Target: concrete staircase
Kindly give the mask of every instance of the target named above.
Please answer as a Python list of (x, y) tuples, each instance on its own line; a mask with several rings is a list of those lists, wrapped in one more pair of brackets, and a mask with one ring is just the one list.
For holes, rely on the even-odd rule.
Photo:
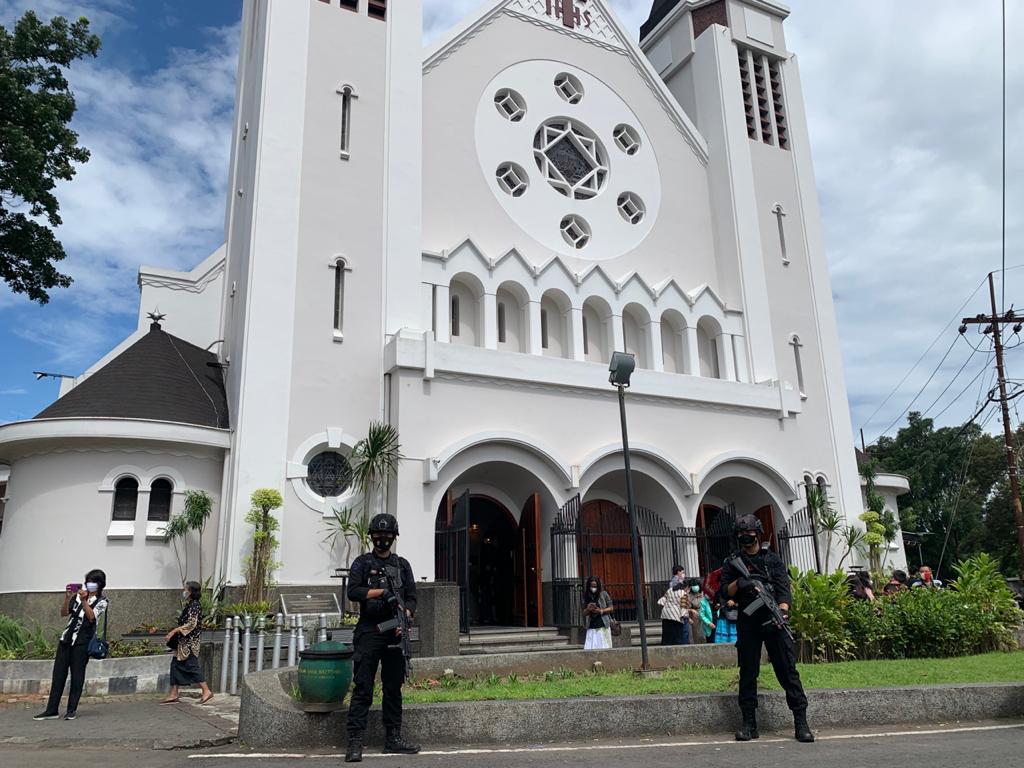
[(582, 646), (571, 645), (567, 637), (559, 634), (556, 627), (533, 628), (517, 627), (475, 627), (467, 634), (460, 634), (460, 655), (471, 655), (568, 650), (577, 649)]
[[(662, 626), (660, 620), (648, 620), (645, 624), (648, 646), (656, 645), (660, 645), (662, 634)], [(631, 643), (635, 648), (640, 646), (640, 640), (639, 625), (635, 622), (622, 622), (624, 632), (628, 627), (631, 632)]]

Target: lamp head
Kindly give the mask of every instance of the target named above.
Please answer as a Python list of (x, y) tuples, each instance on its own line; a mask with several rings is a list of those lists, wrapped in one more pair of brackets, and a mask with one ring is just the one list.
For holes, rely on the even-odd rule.
[(630, 383), (630, 378), (636, 366), (635, 356), (631, 354), (623, 352), (614, 352), (612, 356), (609, 368), (610, 374), (609, 381), (612, 385), (617, 386), (628, 387)]

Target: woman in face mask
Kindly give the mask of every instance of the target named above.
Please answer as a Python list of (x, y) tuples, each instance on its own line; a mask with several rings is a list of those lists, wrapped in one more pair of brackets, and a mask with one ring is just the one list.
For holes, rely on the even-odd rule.
[(692, 622), (691, 634), (693, 643), (706, 643), (714, 627), (713, 613), (710, 602), (703, 593), (700, 583), (696, 581), (690, 585), (690, 599)]
[(661, 607), (662, 634), (661, 645), (669, 646), (689, 644), (690, 603), (687, 594), (685, 583), (680, 581), (670, 585), (667, 591), (657, 602)]
[(585, 650), (602, 649), (612, 649), (611, 624), (612, 613), (614, 609), (612, 599), (604, 589), (600, 579), (596, 577), (589, 577), (585, 584), (583, 599), (583, 612), (586, 629)]
[(171, 690), (167, 698), (159, 703), (164, 704), (172, 704), (179, 701), (179, 686), (200, 685), (202, 692), (201, 704), (206, 704), (212, 699), (213, 695), (205, 680), (199, 659), (202, 625), (201, 592), (201, 585), (193, 581), (185, 583), (182, 597), (186, 602), (178, 621), (178, 626), (166, 635), (165, 640), (174, 653), (171, 660), (170, 671)]

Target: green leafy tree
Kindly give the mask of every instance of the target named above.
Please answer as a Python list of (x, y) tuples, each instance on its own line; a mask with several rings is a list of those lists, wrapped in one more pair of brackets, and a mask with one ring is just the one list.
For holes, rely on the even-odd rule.
[(881, 516), (877, 511), (869, 510), (858, 517), (865, 525), (865, 530), (862, 536), (862, 543), (868, 552), (871, 572), (877, 572), (881, 570), (881, 548), (885, 542), (885, 527), (881, 522)]
[(817, 530), (825, 533), (824, 572), (827, 573), (831, 571), (830, 560), (833, 543), (840, 537), (844, 522), (843, 516), (836, 508), (823, 490), (816, 485), (809, 485), (807, 489), (807, 504)]
[[(183, 511), (170, 520), (164, 531), (164, 540), (172, 543), (178, 562), (182, 583), (186, 580), (189, 569), (188, 545), (187, 538), (189, 533), (194, 531), (198, 534), (199, 542), (198, 560), (199, 582), (203, 584), (202, 551), (202, 539), (204, 530), (212, 511), (212, 499), (207, 492), (189, 489), (185, 493), (185, 501)], [(184, 552), (184, 558), (180, 555)]]
[(251, 551), (246, 560), (246, 586), (244, 602), (252, 604), (267, 601), (272, 582), (273, 571), (280, 566), (274, 559), (279, 542), (275, 535), (281, 526), (272, 512), (283, 505), (282, 495), (277, 490), (264, 488), (254, 491), (251, 497), (251, 508), (246, 517), (246, 522), (254, 526)]
[(63, 72), (77, 59), (97, 55), (101, 40), (89, 31), (89, 21), (83, 17), (72, 23), (59, 16), (44, 24), (33, 11), (27, 11), (10, 31), (0, 25), (0, 275), (13, 292), (24, 294), (43, 305), (49, 300), (49, 288), (70, 286), (71, 280), (54, 266), (67, 255), (51, 229), (60, 225), (59, 204), (54, 192), (57, 182), (73, 179), (77, 165), (89, 161), (89, 151), (78, 144), (78, 135), (68, 127), (76, 110), (76, 101)]

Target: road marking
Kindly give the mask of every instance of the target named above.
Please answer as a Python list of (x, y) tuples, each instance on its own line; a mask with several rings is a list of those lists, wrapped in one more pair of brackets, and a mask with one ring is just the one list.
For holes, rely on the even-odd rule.
[[(794, 741), (789, 738), (772, 738), (739, 744), (736, 740), (668, 742), (614, 745), (583, 745), (494, 748), (478, 748), (470, 749), (421, 751), (420, 756), (449, 756), (495, 754), (550, 753), (608, 750), (631, 750), (730, 745), (744, 747), (760, 743), (788, 743)], [(818, 741), (838, 741), (877, 738), (887, 738), (1024, 729), (1024, 723), (986, 726), (968, 726), (955, 728), (828, 735), (816, 737)], [(344, 757), (343, 753), (325, 754), (279, 753), (229, 753), (225, 754), (191, 754), (188, 759), (204, 760), (231, 759), (336, 759)], [(363, 758), (391, 758), (408, 756), (377, 754), (366, 754)]]

